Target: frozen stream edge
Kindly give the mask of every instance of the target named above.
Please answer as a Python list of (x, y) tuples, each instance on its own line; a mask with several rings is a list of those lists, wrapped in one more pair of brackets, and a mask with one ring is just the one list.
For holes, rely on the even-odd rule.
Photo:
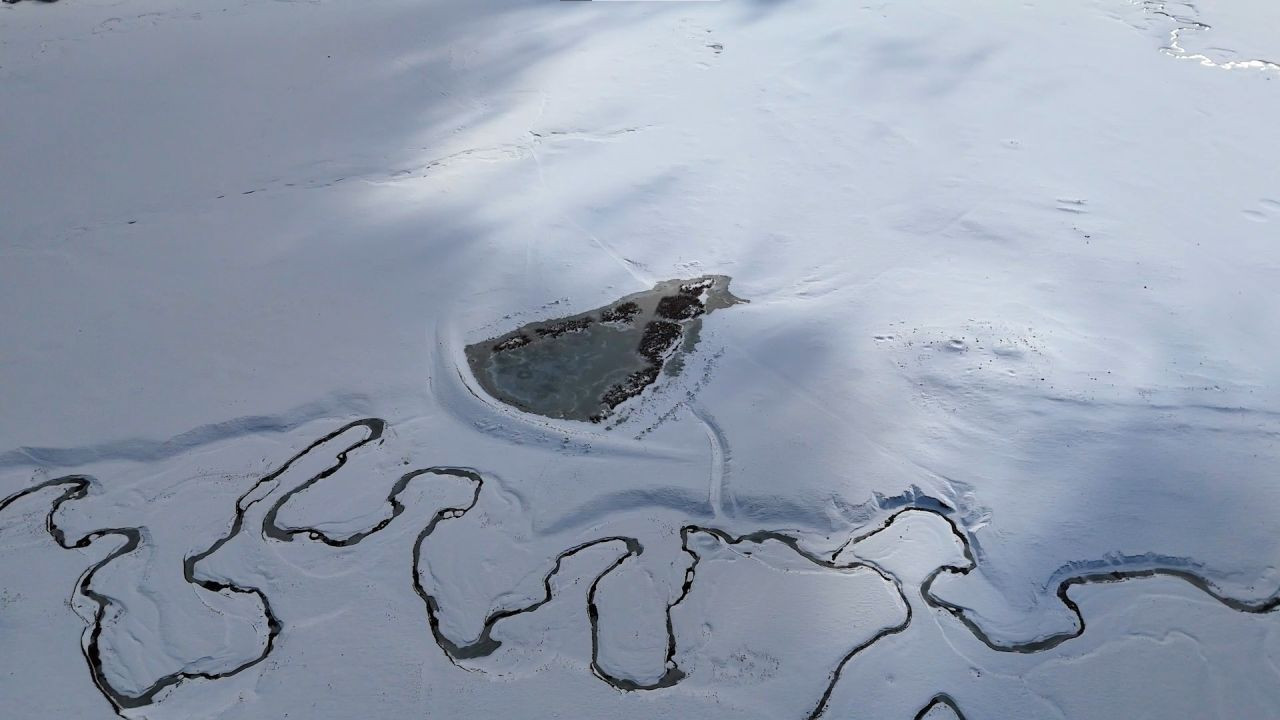
[[(75, 590), (97, 606), (81, 646), (94, 683), (118, 715), (157, 702), (162, 692), (190, 680), (214, 680), (234, 676), (266, 660), (283, 628), (264, 590), (200, 576), (198, 565), (243, 531), (247, 510), (270, 495), (282, 474), (318, 447), (348, 431), (363, 427), (365, 435), (337, 452), (334, 463), (279, 496), (263, 518), (262, 536), (281, 543), (303, 538), (333, 547), (350, 547), (388, 527), (406, 509), (398, 498), (417, 478), (452, 477), (468, 480), (473, 487), (469, 504), (438, 510), (413, 545), (412, 586), (424, 603), (434, 641), (451, 662), (490, 655), (502, 644), (491, 635), (501, 621), (538, 610), (553, 598), (552, 582), (566, 559), (597, 545), (619, 544), (622, 553), (594, 578), (589, 588), (587, 613), (592, 637), (591, 669), (594, 675), (623, 693), (672, 687), (685, 677), (675, 661), (677, 646), (671, 611), (691, 593), (701, 557), (690, 545), (690, 537), (699, 533), (713, 536), (725, 545), (780, 543), (818, 567), (845, 571), (865, 568), (893, 584), (907, 617), (851, 649), (831, 672), (824, 693), (807, 717), (812, 720), (822, 716), (845, 667), (859, 654), (884, 637), (903, 632), (911, 623), (913, 613), (901, 580), (875, 562), (861, 559), (839, 562), (840, 553), (890, 528), (906, 512), (923, 512), (943, 519), (963, 548), (964, 564), (940, 566), (927, 575), (918, 590), (928, 606), (952, 615), (986, 646), (998, 652), (1035, 653), (1051, 649), (1086, 632), (1086, 620), (1069, 593), (1074, 586), (1115, 583), (1159, 576), (1181, 579), (1233, 611), (1254, 614), (1270, 613), (1280, 607), (1280, 590), (1261, 600), (1245, 601), (1226, 595), (1209, 579), (1183, 567), (1126, 567), (1122, 564), (1101, 571), (1088, 563), (1057, 583), (1056, 595), (1075, 617), (1075, 629), (1026, 641), (1008, 641), (989, 634), (960, 606), (940, 599), (931, 593), (932, 584), (940, 574), (966, 575), (978, 567), (970, 540), (953, 519), (954, 510), (942, 501), (925, 496), (914, 498), (869, 530), (850, 538), (829, 554), (804, 549), (801, 536), (766, 530), (734, 535), (715, 527), (686, 525), (680, 529), (682, 549), (691, 559), (679, 596), (666, 607), (667, 671), (657, 682), (644, 684), (608, 673), (599, 664), (599, 613), (595, 597), (602, 578), (645, 550), (637, 538), (617, 534), (582, 542), (558, 554), (542, 580), (544, 595), (523, 607), (498, 611), (488, 616), (477, 639), (460, 644), (445, 636), (440, 629), (438, 600), (423, 587), (420, 570), (422, 547), (441, 521), (463, 517), (478, 503), (484, 484), (482, 473), (470, 468), (439, 466), (415, 470), (400, 476), (387, 497), (392, 513), (367, 530), (337, 539), (311, 527), (282, 527), (277, 520), (280, 510), (293, 498), (343, 468), (351, 451), (381, 440), (387, 422), (374, 417), (353, 421), (314, 441), (257, 482), (237, 499), (235, 515), (226, 533), (205, 550), (184, 560), (184, 579), (210, 592), (248, 594), (259, 598), (268, 629), (260, 654), (224, 672), (176, 672), (165, 675), (137, 694), (122, 693), (107, 680), (99, 640), (113, 599), (93, 589), (95, 574), (120, 557), (135, 552), (147, 539), (145, 528), (104, 528), (71, 541), (54, 518), (64, 503), (85, 498), (98, 481), (87, 475), (65, 475), (24, 488), (0, 501), (0, 512), (22, 499), (51, 488), (63, 488), (46, 515), (46, 531), (63, 549), (85, 549), (102, 537), (117, 536), (125, 542), (81, 575)], [(942, 704), (964, 718), (953, 699), (942, 692), (918, 713), (918, 719)], [(1150, 558), (1120, 558), (1117, 563), (1146, 561)]]

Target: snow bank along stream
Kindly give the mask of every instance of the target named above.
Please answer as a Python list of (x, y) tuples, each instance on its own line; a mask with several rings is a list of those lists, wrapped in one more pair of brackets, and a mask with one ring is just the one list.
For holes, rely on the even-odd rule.
[[(874, 619), (861, 640), (813, 669), (814, 676), (826, 679), (816, 687), (807, 718), (823, 718), (849, 664), (878, 643), (907, 631), (918, 622), (963, 629), (976, 642), (968, 652), (1032, 654), (1051, 650), (1087, 632), (1086, 617), (1069, 593), (1075, 587), (1163, 577), (1179, 580), (1227, 608), (1246, 614), (1267, 614), (1280, 607), (1280, 592), (1260, 600), (1239, 600), (1221, 592), (1211, 580), (1183, 567), (1139, 567), (1117, 561), (1115, 569), (1084, 566), (1060, 579), (1054, 592), (1076, 620), (1073, 630), (1038, 638), (1015, 640), (990, 635), (960, 606), (935, 598), (930, 588), (940, 573), (966, 574), (977, 567), (969, 536), (955, 520), (955, 511), (946, 502), (922, 495), (881, 502), (886, 514), (875, 526), (826, 551), (814, 549), (811, 538), (767, 529), (738, 535), (717, 527), (692, 524), (679, 528), (684, 579), (679, 592), (665, 607), (664, 673), (648, 681), (612, 672), (602, 659), (599, 589), (604, 580), (647, 552), (641, 538), (625, 535), (586, 537), (541, 564), (539, 589), (525, 601), (490, 610), (474, 638), (451, 637), (441, 624), (442, 602), (422, 553), (441, 523), (459, 521), (478, 505), (486, 488), (484, 471), (466, 467), (434, 466), (404, 472), (389, 490), (381, 518), (366, 527), (335, 531), (283, 521), (292, 503), (322, 484), (357, 478), (341, 472), (353, 451), (376, 451), (388, 427), (384, 419), (366, 418), (343, 425), (320, 437), (250, 486), (235, 502), (226, 531), (208, 547), (187, 557), (182, 567), (185, 581), (207, 593), (247, 595), (259, 601), (263, 632), (256, 650), (247, 650), (243, 659), (216, 670), (177, 669), (131, 689), (118, 688), (112, 653), (103, 649), (102, 635), (125, 608), (95, 586), (95, 576), (124, 556), (141, 551), (147, 540), (143, 528), (98, 528), (70, 538), (57, 519), (64, 505), (89, 497), (97, 481), (80, 474), (48, 479), (0, 499), (0, 512), (49, 489), (62, 491), (51, 502), (45, 524), (52, 539), (62, 548), (82, 550), (108, 537), (122, 540), (108, 555), (85, 572), (76, 585), (76, 601), (89, 605), (83, 650), (87, 668), (97, 688), (121, 716), (161, 700), (167, 690), (191, 681), (209, 682), (232, 677), (264, 662), (289, 628), (275, 612), (266, 590), (202, 566), (229, 545), (257, 533), (268, 543), (312, 542), (338, 550), (355, 546), (389, 529), (409, 508), (403, 498), (414, 485), (447, 483), (463, 489), (460, 502), (412, 513), (422, 525), (404, 562), (404, 583), (421, 599), (426, 631), (454, 665), (491, 656), (503, 646), (500, 627), (512, 620), (538, 611), (554, 599), (556, 582), (567, 560), (596, 548), (610, 548), (614, 557), (591, 579), (586, 598), (586, 623), (591, 627), (591, 672), (603, 682), (623, 692), (654, 691), (675, 686), (688, 676), (678, 660), (685, 637), (675, 618), (689, 598), (732, 581), (729, 575), (705, 590), (699, 585), (699, 569), (708, 558), (773, 558), (762, 562), (862, 578), (861, 602), (879, 596), (871, 605), (888, 614)], [(700, 608), (699, 617), (710, 619), (747, 608), (726, 597), (722, 602)], [(955, 699), (940, 692), (920, 712), (920, 716), (949, 709), (959, 715)], [(913, 535), (908, 543), (884, 536), (900, 527)], [(291, 482), (284, 480), (299, 465), (307, 470)], [(909, 549), (908, 563), (893, 556)], [(930, 613), (924, 621), (914, 615)]]

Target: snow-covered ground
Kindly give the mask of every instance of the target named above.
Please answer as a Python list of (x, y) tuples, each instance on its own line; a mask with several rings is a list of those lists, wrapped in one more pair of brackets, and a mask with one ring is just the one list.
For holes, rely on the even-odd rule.
[[(841, 718), (1274, 718), (1280, 715), (1280, 349), (1280, 6), (1268, 0), (1199, 3), (1105, 0), (599, 2), (391, 0), (67, 0), (0, 4), (0, 718)], [(747, 302), (705, 317), (696, 350), (608, 425), (522, 414), (485, 394), (469, 370), (464, 348), (536, 321), (583, 313), (668, 280), (716, 274)]]

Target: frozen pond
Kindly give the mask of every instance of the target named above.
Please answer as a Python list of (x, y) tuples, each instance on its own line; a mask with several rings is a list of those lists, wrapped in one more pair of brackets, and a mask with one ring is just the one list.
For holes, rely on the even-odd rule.
[(663, 374), (676, 375), (681, 369), (683, 356), (697, 346), (703, 315), (744, 301), (729, 292), (729, 276), (711, 275), (687, 280), (677, 279), (660, 282), (652, 289), (623, 297), (614, 303), (576, 315), (533, 322), (501, 336), (468, 346), (465, 350), (470, 368), (482, 387), (492, 396), (524, 411), (555, 418), (600, 422), (625, 401), (640, 394)]

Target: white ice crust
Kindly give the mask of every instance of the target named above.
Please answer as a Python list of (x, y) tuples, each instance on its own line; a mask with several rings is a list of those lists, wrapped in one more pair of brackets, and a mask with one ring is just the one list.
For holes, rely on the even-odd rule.
[[(804, 0), (657, 3), (400, 0), (361, 2), (28, 0), (0, 7), (0, 718), (12, 718), (762, 718), (1275, 718), (1280, 702), (1280, 498), (1280, 320), (1274, 290), (1280, 286), (1280, 5), (1266, 0), (1187, 4), (1128, 0), (870, 3)], [(468, 373), (463, 347), (534, 321), (588, 310), (665, 279), (724, 273), (744, 303), (706, 318), (696, 353), (607, 427), (528, 416), (485, 396)]]

